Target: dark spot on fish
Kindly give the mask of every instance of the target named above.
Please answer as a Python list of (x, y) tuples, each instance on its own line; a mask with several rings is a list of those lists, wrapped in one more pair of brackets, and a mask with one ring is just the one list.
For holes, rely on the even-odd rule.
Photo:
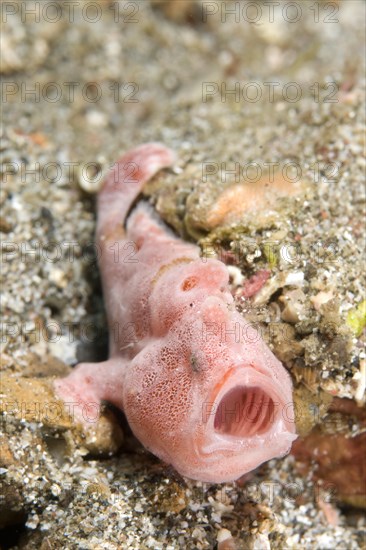
[(191, 366), (193, 371), (195, 372), (199, 372), (200, 369), (199, 368), (197, 357), (192, 352), (190, 359)]

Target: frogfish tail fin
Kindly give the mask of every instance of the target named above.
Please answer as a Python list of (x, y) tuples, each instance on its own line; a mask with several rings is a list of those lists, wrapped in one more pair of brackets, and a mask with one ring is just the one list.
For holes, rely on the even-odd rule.
[(98, 212), (97, 235), (98, 241), (105, 239), (108, 235), (113, 233), (117, 228), (122, 226), (133, 202), (143, 188), (145, 183), (161, 169), (170, 166), (174, 163), (176, 158), (174, 152), (161, 144), (152, 142), (140, 145), (128, 152), (117, 161), (106, 178), (98, 197)]

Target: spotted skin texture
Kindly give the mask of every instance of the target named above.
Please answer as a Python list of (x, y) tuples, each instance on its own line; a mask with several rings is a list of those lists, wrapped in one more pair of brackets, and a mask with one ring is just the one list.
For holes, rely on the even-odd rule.
[(147, 181), (161, 169), (174, 164), (175, 154), (160, 143), (140, 145), (122, 157), (106, 180), (98, 198), (97, 242), (100, 248), (100, 267), (110, 334), (109, 359), (103, 363), (79, 364), (69, 376), (55, 382), (56, 393), (67, 403), (78, 403), (74, 410), (78, 419), (87, 425), (88, 420), (82, 412), (87, 403), (100, 403), (103, 399), (123, 410), (135, 435), (147, 449), (175, 468), (180, 474), (193, 479), (216, 483), (236, 480), (269, 459), (287, 454), (296, 436), (295, 432), (291, 382), (288, 373), (255, 331), (236, 310), (229, 288), (229, 274), (226, 266), (221, 261), (201, 257), (199, 248), (176, 237), (159, 219), (151, 207), (141, 202), (129, 215), (131, 206)]

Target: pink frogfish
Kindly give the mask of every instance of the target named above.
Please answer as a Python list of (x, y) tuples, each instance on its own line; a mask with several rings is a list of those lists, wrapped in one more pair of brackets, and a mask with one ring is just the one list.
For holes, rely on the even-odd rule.
[(160, 170), (174, 164), (175, 154), (160, 143), (148, 143), (131, 150), (116, 163), (106, 179), (98, 197), (96, 238), (99, 249), (99, 261), (110, 336), (109, 359), (103, 363), (81, 363), (67, 377), (55, 381), (56, 394), (67, 403), (77, 403), (76, 412), (79, 420), (87, 424), (88, 420), (82, 412), (85, 405), (106, 401), (123, 410), (134, 434), (147, 449), (188, 478), (214, 483), (234, 481), (266, 461), (286, 454), (296, 438), (291, 381), (287, 371), (256, 332), (236, 309), (229, 285), (229, 273), (225, 264), (216, 259), (201, 257), (199, 246), (181, 240), (161, 221), (151, 206), (141, 201), (130, 213), (131, 208), (146, 182)]

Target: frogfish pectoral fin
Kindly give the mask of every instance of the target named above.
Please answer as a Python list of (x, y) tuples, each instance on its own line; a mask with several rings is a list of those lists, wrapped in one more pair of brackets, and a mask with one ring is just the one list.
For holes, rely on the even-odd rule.
[(80, 363), (67, 377), (55, 380), (54, 385), (56, 396), (60, 398), (75, 421), (80, 422), (85, 425), (95, 422), (95, 419), (100, 415), (101, 401), (107, 401), (115, 405), (119, 408), (122, 408), (123, 373), (127, 362), (120, 358), (116, 358), (100, 363)]

